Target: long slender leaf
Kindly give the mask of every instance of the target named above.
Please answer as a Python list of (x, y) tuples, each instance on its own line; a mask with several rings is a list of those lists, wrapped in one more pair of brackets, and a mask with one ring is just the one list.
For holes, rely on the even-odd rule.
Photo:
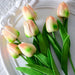
[(51, 43), (54, 50), (60, 62), (61, 62), (61, 52), (57, 45), (56, 46), (55, 42), (52, 37), (48, 34), (47, 33), (48, 37), (48, 38), (50, 42)]
[(47, 57), (48, 63), (50, 66), (52, 70), (51, 59), (50, 55), (51, 55), (48, 49), (47, 51)]
[(16, 71), (17, 70), (29, 75), (45, 75), (33, 69), (25, 67), (16, 67)]
[(67, 36), (65, 41), (63, 45), (63, 49), (61, 59), (61, 64), (62, 68), (64, 71), (66, 75), (69, 75), (67, 74), (67, 70), (68, 58), (68, 52), (70, 48), (68, 47), (70, 47), (69, 44), (70, 40), (69, 42), (69, 36)]
[(44, 55), (40, 53), (35, 55), (34, 55), (41, 63), (48, 67), (49, 67), (47, 60), (47, 57)]
[(28, 67), (32, 67), (31, 68), (40, 72), (47, 75), (53, 75), (53, 74), (52, 70), (43, 66), (41, 66), (33, 64), (27, 64)]
[(26, 57), (27, 64), (28, 63), (34, 63), (35, 64), (36, 63), (34, 55), (33, 57)]
[[(68, 34), (68, 18), (63, 18), (63, 24), (66, 31)], [(71, 58), (71, 54), (69, 49), (69, 58), (72, 68), (74, 72), (75, 75), (75, 68), (73, 64), (73, 62)]]
[(41, 33), (39, 33), (36, 37), (38, 40), (41, 53), (43, 53), (45, 56), (47, 53), (47, 46), (43, 37)]
[(59, 31), (63, 42), (65, 39), (68, 35), (64, 27), (60, 21), (58, 19), (57, 22), (59, 27)]
[(36, 48), (37, 49), (36, 53), (39, 53), (40, 51), (39, 44), (38, 40), (34, 37), (33, 38), (33, 44)]
[(57, 22), (59, 27), (59, 31), (63, 42), (63, 46), (61, 59), (61, 65), (63, 70), (65, 74), (66, 75), (68, 75), (67, 68), (68, 59), (68, 55), (70, 48), (70, 40), (69, 36), (66, 31), (64, 27), (60, 21), (58, 19)]
[(65, 29), (66, 32), (68, 32), (68, 18), (63, 18), (63, 25)]
[(50, 48), (50, 44), (47, 34), (46, 28), (46, 24), (44, 24), (42, 32), (42, 35), (44, 39), (45, 45), (46, 43), (47, 48)]
[(60, 75), (60, 74), (57, 68), (52, 56), (50, 50), (48, 48), (47, 52), (48, 50), (47, 55), (48, 53), (48, 58), (50, 58), (50, 61), (53, 72), (54, 75)]
[(54, 39), (55, 43), (59, 49), (61, 52), (62, 50), (62, 49), (58, 42), (57, 42), (56, 38)]

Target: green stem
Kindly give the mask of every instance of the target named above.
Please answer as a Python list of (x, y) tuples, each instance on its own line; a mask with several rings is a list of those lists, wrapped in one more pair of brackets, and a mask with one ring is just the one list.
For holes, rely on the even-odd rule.
[(63, 24), (66, 32), (68, 32), (68, 18), (63, 18), (62, 21), (63, 19)]
[(56, 33), (52, 32), (53, 40), (54, 38), (55, 43), (59, 49), (61, 52), (62, 50), (62, 49), (60, 45), (59, 44), (56, 39), (55, 34)]
[(25, 56), (21, 55), (20, 56), (23, 60), (28, 61), (23, 57)]
[(19, 43), (17, 44), (21, 44), (20, 40), (16, 39), (16, 41)]
[(53, 48), (60, 62), (61, 62), (61, 54), (62, 54), (60, 49), (59, 48), (56, 44), (52, 37), (48, 34), (47, 35), (49, 40), (52, 45)]
[(75, 75), (75, 70), (71, 57), (70, 50), (69, 52), (69, 58), (73, 71)]
[[(63, 18), (63, 24), (66, 31), (68, 34), (68, 18)], [(70, 63), (74, 72), (75, 75), (75, 70), (71, 57), (70, 49), (69, 51), (69, 57)]]
[(43, 36), (40, 32), (37, 36), (34, 37), (37, 39), (40, 50), (40, 52), (44, 54), (45, 55), (47, 55), (47, 49), (51, 46), (47, 46), (49, 45), (46, 40), (46, 38), (45, 40)]
[(52, 35), (54, 39), (56, 39), (55, 34), (56, 33), (52, 32)]

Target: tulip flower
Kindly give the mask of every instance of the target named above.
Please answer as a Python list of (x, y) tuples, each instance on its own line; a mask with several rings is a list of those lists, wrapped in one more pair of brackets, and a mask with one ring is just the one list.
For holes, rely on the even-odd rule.
[(18, 57), (21, 53), (21, 52), (17, 45), (12, 43), (8, 43), (7, 45), (7, 49), (10, 55), (14, 58), (18, 58)]
[(53, 32), (58, 30), (58, 27), (56, 19), (52, 16), (48, 16), (50, 17), (47, 17), (46, 22), (46, 28), (47, 32)]
[(36, 49), (34, 45), (26, 43), (22, 43), (18, 45), (19, 48), (24, 55), (28, 57), (32, 57), (33, 55), (36, 51)]
[(19, 36), (20, 35), (18, 31), (14, 28), (9, 26), (5, 26), (5, 27), (2, 31), (2, 33), (6, 40), (11, 43), (15, 41)]
[(22, 9), (22, 12), (25, 19), (27, 20), (31, 19), (35, 19), (37, 16), (35, 12), (31, 6), (27, 5), (28, 6), (24, 6)]
[(25, 34), (27, 37), (31, 37), (37, 35), (39, 32), (39, 30), (37, 26), (32, 20), (27, 20), (29, 21), (25, 21), (24, 24), (24, 28)]
[(59, 17), (63, 17), (67, 18), (69, 15), (69, 10), (67, 4), (64, 2), (63, 2), (59, 4), (57, 11), (57, 16)]

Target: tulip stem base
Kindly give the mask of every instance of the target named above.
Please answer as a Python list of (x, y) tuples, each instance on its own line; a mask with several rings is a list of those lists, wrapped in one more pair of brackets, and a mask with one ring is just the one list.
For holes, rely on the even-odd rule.
[(54, 39), (56, 39), (55, 34), (56, 33), (52, 32), (52, 35)]
[(75, 69), (72, 61), (70, 51), (69, 53), (69, 58), (73, 71), (75, 75)]
[(20, 44), (21, 44), (20, 40), (16, 39), (16, 41)]
[(28, 61), (23, 57), (25, 56), (21, 55), (20, 56), (23, 60)]
[(21, 44), (20, 40), (16, 39), (17, 40), (13, 43), (17, 45)]

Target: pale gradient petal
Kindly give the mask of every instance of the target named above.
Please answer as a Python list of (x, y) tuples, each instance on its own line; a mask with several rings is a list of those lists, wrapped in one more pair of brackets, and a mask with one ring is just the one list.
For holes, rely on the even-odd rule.
[(21, 52), (17, 45), (12, 43), (8, 43), (7, 45), (7, 49), (9, 53), (13, 58), (16, 58), (20, 55), (18, 54), (21, 54)]
[(37, 35), (39, 32), (39, 30), (35, 23), (31, 20), (27, 20), (29, 21), (25, 21), (24, 24), (24, 30), (25, 34), (27, 37), (31, 37)]
[(47, 17), (46, 22), (46, 28), (47, 32), (53, 32), (58, 30), (58, 27), (56, 19), (52, 16), (48, 16), (50, 17)]
[(22, 43), (18, 45), (19, 48), (24, 55), (28, 57), (32, 57), (36, 51), (36, 49), (34, 45), (26, 43)]
[(67, 4), (65, 2), (61, 2), (63, 3), (60, 3), (57, 9), (57, 16), (60, 17), (68, 17), (69, 15), (69, 10)]

